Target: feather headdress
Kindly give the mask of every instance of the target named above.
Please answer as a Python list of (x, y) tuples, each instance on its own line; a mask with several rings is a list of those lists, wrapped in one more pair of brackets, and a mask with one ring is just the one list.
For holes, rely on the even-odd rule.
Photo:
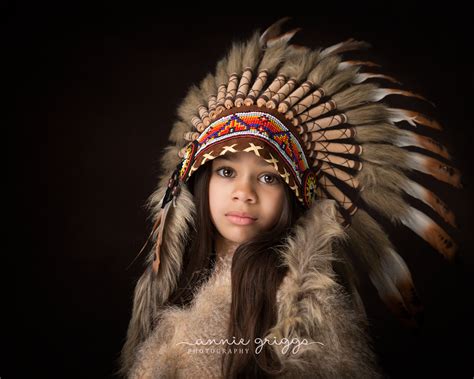
[[(159, 253), (167, 216), (171, 205), (179, 200), (180, 186), (203, 164), (222, 155), (242, 151), (254, 153), (273, 165), (304, 206), (310, 208), (316, 199), (328, 198), (337, 201), (339, 222), (346, 227), (349, 253), (342, 253), (351, 268), (353, 259), (361, 263), (385, 304), (403, 321), (413, 325), (421, 308), (409, 269), (392, 244), (378, 217), (385, 218), (395, 224), (402, 224), (418, 235), (448, 259), (453, 257), (457, 246), (446, 230), (455, 226), (454, 215), (427, 184), (419, 183), (410, 173), (415, 171), (455, 187), (460, 187), (460, 172), (448, 163), (450, 157), (445, 147), (423, 133), (427, 130), (440, 130), (441, 126), (434, 120), (416, 111), (389, 106), (388, 100), (397, 97), (426, 101), (422, 96), (396, 87), (397, 80), (373, 70), (375, 63), (344, 59), (343, 53), (367, 48), (366, 43), (351, 39), (327, 48), (315, 50), (289, 44), (296, 30), (281, 34), (281, 22), (277, 22), (261, 35), (255, 33), (246, 43), (236, 43), (217, 65), (215, 73), (207, 75), (199, 86), (193, 86), (178, 110), (179, 117), (169, 137), (173, 144), (166, 153), (173, 166), (168, 168), (173, 174), (161, 203), (153, 234), (155, 241), (153, 272), (159, 269)], [(439, 222), (407, 201), (407, 195), (422, 202), (439, 216)]]

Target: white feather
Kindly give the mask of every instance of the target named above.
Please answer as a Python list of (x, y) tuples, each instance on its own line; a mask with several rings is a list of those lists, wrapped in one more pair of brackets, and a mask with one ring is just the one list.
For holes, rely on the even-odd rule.
[(409, 210), (404, 215), (400, 217), (400, 221), (406, 226), (412, 230), (421, 237), (423, 238), (424, 232), (429, 226), (433, 223), (431, 219), (419, 210), (409, 206)]
[(394, 123), (399, 122), (405, 121), (409, 123), (412, 126), (416, 127), (417, 125), (415, 122), (416, 117), (414, 116), (410, 116), (407, 112), (402, 109), (398, 109), (390, 108), (389, 110), (391, 115), (389, 118), (390, 122)]
[(419, 146), (418, 142), (416, 140), (413, 135), (406, 133), (404, 133), (402, 134), (394, 140), (394, 144), (397, 146), (401, 147), (410, 146)]

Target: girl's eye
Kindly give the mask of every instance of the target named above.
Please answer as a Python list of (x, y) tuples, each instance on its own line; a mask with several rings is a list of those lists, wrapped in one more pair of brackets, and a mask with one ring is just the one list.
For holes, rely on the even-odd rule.
[(216, 171), (218, 174), (219, 175), (223, 177), (232, 177), (233, 171), (232, 169), (227, 167), (224, 167), (217, 170)]
[(278, 178), (274, 175), (270, 174), (265, 174), (260, 177), (261, 181), (267, 184), (275, 184), (278, 182)]

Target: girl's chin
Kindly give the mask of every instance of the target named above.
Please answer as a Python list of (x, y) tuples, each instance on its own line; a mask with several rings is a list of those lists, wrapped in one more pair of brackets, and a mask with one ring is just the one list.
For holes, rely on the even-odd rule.
[(241, 244), (246, 242), (255, 237), (258, 234), (253, 231), (252, 233), (229, 233), (226, 238), (226, 239), (235, 243)]

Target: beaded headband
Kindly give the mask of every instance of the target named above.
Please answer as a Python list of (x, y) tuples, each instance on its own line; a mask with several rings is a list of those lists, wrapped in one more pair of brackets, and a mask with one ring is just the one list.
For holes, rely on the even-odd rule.
[(316, 180), (316, 171), (310, 164), (307, 158), (308, 154), (304, 151), (302, 142), (294, 131), (294, 127), (282, 118), (272, 114), (272, 110), (255, 107), (242, 107), (223, 113), (230, 113), (221, 117), (208, 126), (200, 135), (187, 146), (179, 176), (181, 181), (186, 181), (202, 164), (229, 153), (244, 152), (250, 152), (263, 159), (268, 163), (274, 166), (284, 181), (294, 192), (299, 201), (309, 208), (315, 196)]

